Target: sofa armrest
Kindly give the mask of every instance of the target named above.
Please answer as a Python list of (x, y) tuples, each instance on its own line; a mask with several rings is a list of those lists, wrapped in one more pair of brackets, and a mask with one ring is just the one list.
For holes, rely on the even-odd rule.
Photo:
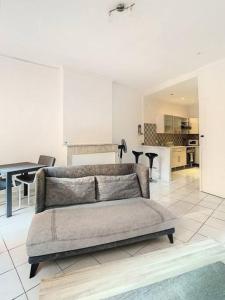
[(137, 174), (139, 181), (141, 189), (142, 195), (144, 198), (148, 198), (149, 200), (150, 196), (149, 179), (149, 168), (141, 164), (135, 164), (134, 167), (134, 172)]
[(45, 177), (45, 173), (44, 169), (40, 169), (36, 174), (36, 198), (35, 213), (39, 213), (45, 210)]

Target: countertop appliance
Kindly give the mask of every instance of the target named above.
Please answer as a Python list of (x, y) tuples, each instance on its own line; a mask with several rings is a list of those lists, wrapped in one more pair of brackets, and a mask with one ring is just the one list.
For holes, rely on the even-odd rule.
[(196, 140), (192, 139), (189, 139), (191, 140), (188, 140), (188, 146), (198, 146), (199, 144), (199, 140), (194, 139)]

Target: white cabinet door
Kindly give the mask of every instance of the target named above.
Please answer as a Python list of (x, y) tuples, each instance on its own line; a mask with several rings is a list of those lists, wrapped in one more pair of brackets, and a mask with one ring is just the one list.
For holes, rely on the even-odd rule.
[(189, 129), (189, 134), (198, 134), (199, 132), (199, 119), (197, 118), (189, 118), (189, 123), (191, 127), (190, 131)]
[(185, 166), (187, 162), (186, 152), (186, 148), (184, 147), (180, 147), (182, 148), (172, 148), (171, 166), (173, 168)]

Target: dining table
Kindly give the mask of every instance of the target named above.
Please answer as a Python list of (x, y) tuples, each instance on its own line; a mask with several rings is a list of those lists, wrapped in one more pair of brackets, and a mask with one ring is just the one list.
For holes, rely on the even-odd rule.
[[(12, 177), (15, 175), (21, 174), (26, 175), (29, 173), (34, 172), (42, 168), (47, 166), (39, 164), (38, 163), (26, 162), (18, 162), (20, 163), (15, 163), (0, 165), (0, 175), (6, 178), (6, 192), (5, 196), (6, 200), (6, 217), (11, 217), (12, 215)], [(27, 196), (27, 186), (25, 183), (24, 188), (24, 196)]]

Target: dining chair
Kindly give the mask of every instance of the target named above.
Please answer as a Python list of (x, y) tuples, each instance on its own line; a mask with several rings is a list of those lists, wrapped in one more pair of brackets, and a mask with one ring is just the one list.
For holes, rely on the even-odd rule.
[[(27, 185), (27, 189), (28, 203), (29, 206), (30, 202), (30, 189), (31, 185), (35, 183), (36, 179), (36, 173), (32, 173), (28, 174), (24, 174), (17, 176), (16, 177), (16, 182), (20, 182), (22, 186), (23, 185)], [(55, 161), (56, 161), (55, 157), (46, 156), (44, 155), (40, 155), (38, 162), (38, 164), (43, 165), (47, 167), (52, 167), (55, 165)], [(19, 191), (20, 195), (19, 200), (19, 207), (21, 207), (21, 187), (20, 185)], [(36, 194), (36, 187), (35, 189), (35, 196)]]
[[(19, 205), (19, 209), (21, 205), (21, 203), (20, 205), (21, 201), (21, 195), (20, 188), (21, 184), (20, 182), (16, 182), (14, 178), (13, 177), (12, 185), (12, 189), (13, 187), (18, 188), (18, 193)], [(6, 178), (3, 178), (1, 175), (0, 177), (0, 192), (6, 190)]]

